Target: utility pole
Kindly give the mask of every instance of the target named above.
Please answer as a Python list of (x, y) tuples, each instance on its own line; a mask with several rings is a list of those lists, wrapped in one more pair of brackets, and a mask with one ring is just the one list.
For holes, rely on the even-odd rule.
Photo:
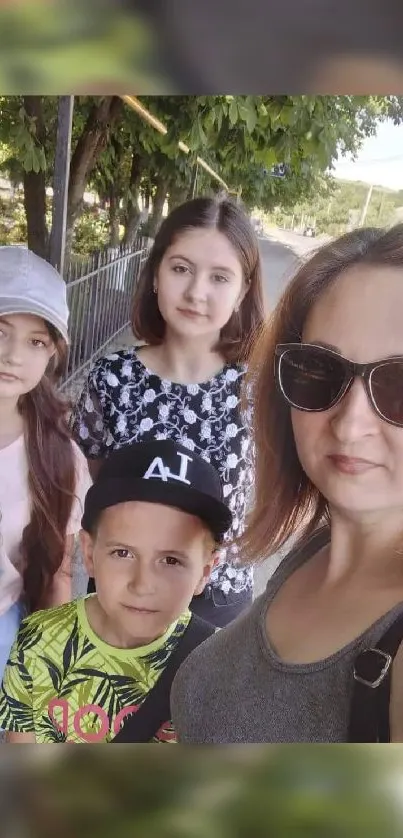
[(374, 187), (371, 183), (368, 191), (364, 205), (362, 210), (361, 217), (359, 223), (359, 227), (363, 227), (364, 225), (368, 210), (372, 195)]
[(381, 220), (382, 214), (384, 207), (386, 193), (383, 190), (381, 197), (381, 198), (377, 219), (377, 225), (381, 224)]
[(67, 205), (70, 167), (72, 123), (74, 100), (74, 96), (61, 96), (59, 99), (57, 132), (53, 190), (52, 231), (50, 241), (50, 263), (63, 275), (66, 236)]

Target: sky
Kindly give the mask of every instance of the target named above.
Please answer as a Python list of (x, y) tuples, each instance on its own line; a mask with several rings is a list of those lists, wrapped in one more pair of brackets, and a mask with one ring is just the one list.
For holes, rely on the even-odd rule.
[(397, 190), (403, 189), (403, 125), (396, 126), (390, 121), (379, 124), (376, 136), (370, 137), (365, 140), (356, 160), (352, 161), (349, 157), (342, 158), (335, 164), (332, 174), (337, 178), (348, 180), (361, 181)]

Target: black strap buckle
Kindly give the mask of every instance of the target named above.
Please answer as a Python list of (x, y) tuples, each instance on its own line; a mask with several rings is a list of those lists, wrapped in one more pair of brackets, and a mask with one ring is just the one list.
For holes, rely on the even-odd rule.
[(370, 648), (359, 655), (355, 662), (354, 669), (354, 679), (358, 682), (372, 689), (379, 687), (388, 673), (393, 660), (391, 655), (377, 648)]

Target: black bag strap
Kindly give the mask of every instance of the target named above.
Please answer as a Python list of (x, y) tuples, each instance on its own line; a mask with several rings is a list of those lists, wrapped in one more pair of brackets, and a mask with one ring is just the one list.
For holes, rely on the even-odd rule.
[(194, 649), (209, 637), (215, 633), (216, 628), (193, 613), (188, 625), (177, 646), (170, 656), (164, 670), (140, 707), (137, 711), (124, 719), (122, 727), (111, 743), (143, 743), (150, 742), (160, 728), (163, 723), (170, 719), (171, 714), (170, 703), (170, 695), (172, 683), (176, 673), (182, 663), (190, 653)]
[(389, 717), (391, 678), (393, 662), (403, 638), (403, 613), (393, 623), (377, 643), (375, 647), (365, 650), (356, 657), (354, 664), (354, 688), (350, 714), (348, 741), (357, 743), (370, 742), (390, 742), (390, 728)]

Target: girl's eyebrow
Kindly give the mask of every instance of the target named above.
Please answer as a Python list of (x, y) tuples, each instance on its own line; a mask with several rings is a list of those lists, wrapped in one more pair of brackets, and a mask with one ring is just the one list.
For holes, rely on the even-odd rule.
[[(220, 271), (234, 275), (235, 275), (233, 270), (227, 266), (212, 266), (211, 270)], [(194, 263), (187, 257), (183, 256), (180, 254), (172, 254), (168, 259), (181, 259), (194, 267)]]
[(194, 265), (194, 264), (189, 258), (182, 255), (178, 253), (174, 253), (170, 255), (169, 259), (180, 259), (188, 263), (189, 264)]
[[(29, 333), (32, 335), (39, 335), (49, 337), (49, 334), (45, 327), (41, 329), (39, 327), (38, 329), (34, 329)], [(0, 322), (3, 323), (8, 326), (12, 329), (16, 329), (15, 328), (14, 324), (5, 317), (1, 315), (0, 316)]]

